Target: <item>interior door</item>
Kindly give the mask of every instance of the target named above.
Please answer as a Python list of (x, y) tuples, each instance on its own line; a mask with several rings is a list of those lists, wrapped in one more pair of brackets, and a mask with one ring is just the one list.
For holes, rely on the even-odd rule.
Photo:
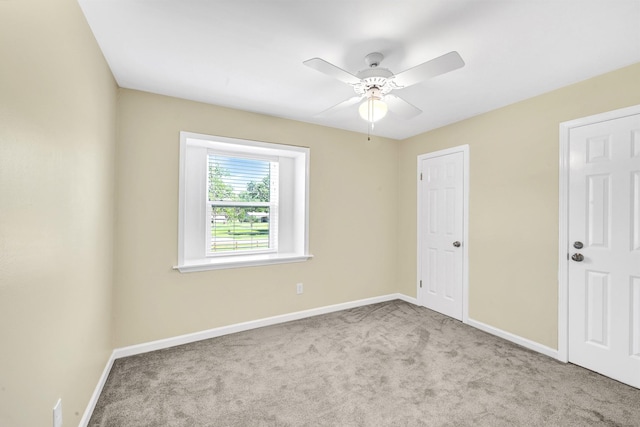
[(569, 260), (568, 277), (569, 281), (568, 356), (569, 361), (636, 387), (640, 387), (640, 114), (571, 129), (569, 139)]
[(463, 271), (464, 201), (464, 152), (460, 151), (422, 159), (420, 163), (419, 194), (420, 207), (419, 230), (419, 246), (420, 278), (419, 299), (421, 304), (429, 308), (459, 320), (463, 320)]

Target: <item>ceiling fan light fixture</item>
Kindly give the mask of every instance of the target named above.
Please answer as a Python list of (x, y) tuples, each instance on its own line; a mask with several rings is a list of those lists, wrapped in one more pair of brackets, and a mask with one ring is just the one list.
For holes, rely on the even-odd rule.
[(370, 123), (376, 122), (385, 117), (388, 111), (388, 106), (381, 98), (378, 94), (375, 89), (370, 89), (370, 92), (367, 97), (366, 101), (361, 104), (359, 108), (359, 114), (362, 119)]

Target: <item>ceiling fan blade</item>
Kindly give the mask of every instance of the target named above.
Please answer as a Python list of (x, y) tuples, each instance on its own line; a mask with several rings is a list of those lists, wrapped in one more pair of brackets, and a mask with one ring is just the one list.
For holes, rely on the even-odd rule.
[(315, 115), (320, 116), (328, 115), (358, 103), (364, 97), (360, 96), (354, 96), (331, 107)]
[(323, 73), (339, 80), (348, 84), (353, 85), (357, 84), (361, 81), (356, 76), (324, 60), (320, 58), (313, 58), (302, 62), (307, 66)]
[(389, 110), (395, 114), (407, 119), (413, 118), (421, 113), (423, 111), (416, 107), (405, 100), (395, 95), (389, 94), (385, 96), (384, 101), (387, 103)]
[(410, 86), (428, 79), (454, 70), (463, 67), (465, 64), (458, 52), (453, 51), (421, 64), (395, 75), (394, 81), (397, 86), (402, 88)]

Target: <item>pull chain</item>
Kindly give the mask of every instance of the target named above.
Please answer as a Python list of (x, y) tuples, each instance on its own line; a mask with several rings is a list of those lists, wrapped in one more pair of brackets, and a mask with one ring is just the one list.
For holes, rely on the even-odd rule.
[(368, 112), (368, 132), (367, 136), (368, 136), (367, 140), (369, 141), (371, 140), (370, 136), (372, 131), (374, 127), (374, 122), (373, 117), (374, 111), (373, 107), (374, 107), (373, 99), (371, 97), (367, 100)]

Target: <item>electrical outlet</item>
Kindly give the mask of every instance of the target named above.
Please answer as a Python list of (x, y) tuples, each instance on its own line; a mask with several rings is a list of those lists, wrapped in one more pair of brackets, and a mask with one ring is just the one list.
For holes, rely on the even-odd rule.
[(62, 406), (61, 399), (58, 399), (58, 400), (54, 407), (53, 408), (53, 427), (62, 427), (63, 423), (62, 418)]
[(297, 283), (296, 288), (297, 294), (302, 294), (303, 292), (303, 283)]

